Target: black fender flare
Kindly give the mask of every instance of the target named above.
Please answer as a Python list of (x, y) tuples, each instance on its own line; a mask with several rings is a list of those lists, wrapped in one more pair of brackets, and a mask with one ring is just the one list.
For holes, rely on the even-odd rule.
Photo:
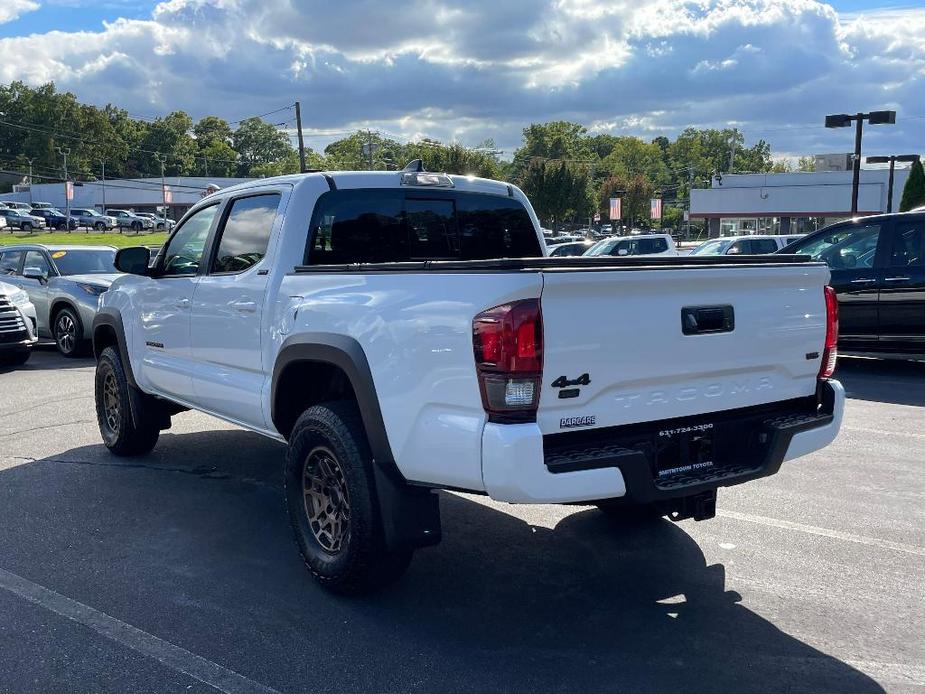
[(396, 465), (388, 439), (370, 367), (363, 347), (352, 337), (333, 333), (302, 333), (284, 340), (274, 365), (271, 390), (271, 419), (276, 426), (276, 397), (279, 381), (287, 366), (300, 362), (326, 363), (338, 367), (346, 374), (355, 395), (372, 454), (376, 496), (386, 545), (394, 549), (405, 547), (417, 548), (437, 544), (441, 538), (439, 498), (430, 488), (407, 481)]
[(121, 314), (113, 308), (104, 307), (95, 315), (92, 327), (94, 356), (98, 359), (103, 348), (97, 343), (100, 332), (100, 328), (107, 327), (112, 329), (116, 338), (116, 346), (121, 358), (126, 377), (130, 385), (134, 388), (138, 388), (134, 375), (128, 353), (124, 327)]
[(275, 425), (277, 421), (276, 403), (279, 380), (287, 367), (298, 362), (314, 362), (330, 364), (339, 368), (345, 373), (357, 398), (357, 403), (375, 462), (391, 474), (397, 474), (397, 480), (404, 481), (396, 465), (388, 439), (370, 367), (364, 350), (357, 340), (344, 334), (320, 333), (302, 333), (292, 336), (284, 341), (277, 356), (273, 370), (271, 392), (271, 419)]

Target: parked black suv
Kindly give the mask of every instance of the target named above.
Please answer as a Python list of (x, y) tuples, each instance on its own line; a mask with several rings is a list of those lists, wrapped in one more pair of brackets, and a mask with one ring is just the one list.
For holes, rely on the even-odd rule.
[(834, 224), (811, 234), (781, 250), (780, 253), (806, 254), (826, 262), (831, 270), (831, 285), (836, 291), (839, 299), (840, 325), (839, 352), (849, 354), (856, 353), (871, 356), (925, 358), (925, 212), (911, 212), (864, 217)]
[(46, 221), (47, 227), (60, 230), (76, 230), (78, 226), (77, 222), (73, 217), (69, 217), (59, 210), (55, 208), (33, 208), (30, 213), (34, 216), (43, 217)]

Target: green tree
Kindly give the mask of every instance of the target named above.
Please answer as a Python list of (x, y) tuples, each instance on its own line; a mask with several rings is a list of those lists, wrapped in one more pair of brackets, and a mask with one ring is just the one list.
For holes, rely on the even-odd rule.
[(622, 198), (621, 212), (622, 218), (629, 225), (635, 224), (643, 219), (648, 218), (651, 200), (656, 190), (655, 185), (645, 175), (638, 175), (620, 174), (609, 178), (604, 183), (601, 189), (599, 199), (599, 211), (605, 215), (609, 215), (609, 199), (615, 197)]
[(138, 161), (138, 167), (142, 173), (151, 176), (159, 176), (161, 172), (161, 164), (154, 153), (166, 156), (164, 170), (167, 175), (190, 175), (197, 171), (197, 145), (191, 135), (193, 123), (189, 115), (182, 111), (177, 111), (155, 120), (148, 128), (142, 143), (143, 152)]
[(581, 165), (571, 164), (564, 161), (548, 161), (538, 158), (530, 160), (523, 172), (519, 182), (541, 220), (551, 226), (561, 221), (582, 219), (590, 214), (593, 207), (589, 184), (590, 180), (588, 168)]
[(902, 212), (911, 210), (917, 207), (925, 205), (925, 171), (920, 160), (916, 160), (912, 165), (909, 176), (904, 187), (900, 205), (900, 211)]
[(251, 176), (251, 169), (256, 166), (270, 164), (286, 159), (291, 156), (293, 149), (288, 136), (273, 126), (256, 117), (243, 120), (233, 134), (233, 146), (240, 156), (240, 160), (238, 169), (241, 176)]

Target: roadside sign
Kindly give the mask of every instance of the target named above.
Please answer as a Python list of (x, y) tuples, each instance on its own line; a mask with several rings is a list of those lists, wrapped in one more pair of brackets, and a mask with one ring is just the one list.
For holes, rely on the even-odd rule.
[(594, 215), (593, 220), (595, 223), (599, 223), (601, 220), (601, 215), (599, 212)]

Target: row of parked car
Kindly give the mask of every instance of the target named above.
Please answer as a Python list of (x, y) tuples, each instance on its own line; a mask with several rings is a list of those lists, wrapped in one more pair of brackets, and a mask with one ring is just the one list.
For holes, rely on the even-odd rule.
[(120, 209), (107, 209), (104, 214), (92, 208), (70, 208), (69, 215), (49, 203), (39, 202), (27, 203), (11, 201), (0, 201), (0, 228), (17, 229), (24, 231), (39, 229), (75, 230), (81, 228), (105, 231), (117, 228), (121, 230), (129, 229), (138, 232), (146, 230), (171, 230), (176, 221), (152, 213), (136, 212)]
[[(841, 327), (840, 348), (843, 352), (925, 358), (925, 210), (914, 212), (867, 217), (838, 223), (808, 235), (731, 237), (709, 240), (690, 252), (691, 256), (726, 255), (759, 255), (773, 252), (806, 254), (829, 265), (832, 285), (839, 298)], [(32, 344), (40, 337), (52, 339), (64, 356), (76, 356), (85, 352), (99, 297), (119, 275), (114, 267), (116, 248), (105, 246), (23, 244), (0, 247), (0, 362), (25, 361)], [(547, 245), (548, 255), (628, 256), (680, 254), (670, 236), (665, 234), (642, 234), (634, 236), (605, 238), (596, 242), (583, 240)]]
[(687, 252), (678, 250), (670, 234), (639, 234), (625, 237), (613, 236), (604, 238), (596, 241), (570, 237), (565, 240), (561, 237), (547, 240), (548, 254), (553, 257), (585, 255), (592, 256), (686, 255), (702, 256), (721, 255), (763, 255), (777, 252), (786, 246), (802, 238), (805, 235), (756, 235), (727, 237), (709, 240)]

